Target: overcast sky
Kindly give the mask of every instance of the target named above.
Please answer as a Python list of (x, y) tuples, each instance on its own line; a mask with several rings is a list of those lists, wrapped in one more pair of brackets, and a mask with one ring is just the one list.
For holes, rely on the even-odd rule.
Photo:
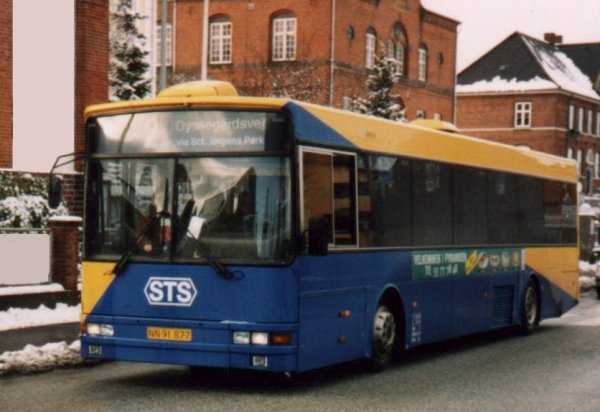
[(423, 6), (433, 11), (460, 21), (458, 41), (458, 70), (460, 71), (515, 31), (521, 32), (542, 40), (545, 32), (554, 32), (562, 35), (565, 43), (600, 42), (600, 0), (440, 0), (421, 0)]
[[(27, 1), (13, 0), (14, 16), (14, 105), (15, 169), (48, 171), (57, 154), (73, 151), (73, 103), (72, 91), (74, 71), (73, 57), (74, 49), (73, 42), (74, 30), (72, 24), (56, 24), (56, 21), (73, 22), (74, 8), (72, 0), (31, 0)], [(555, 32), (563, 35), (565, 43), (600, 42), (600, 0), (422, 0), (423, 5), (433, 11), (461, 21), (458, 39), (458, 70), (462, 69), (517, 30), (542, 40), (544, 32)], [(34, 33), (45, 33), (41, 37)], [(44, 110), (38, 110), (41, 103)], [(31, 107), (38, 108), (32, 113)], [(61, 103), (55, 104), (56, 98)]]

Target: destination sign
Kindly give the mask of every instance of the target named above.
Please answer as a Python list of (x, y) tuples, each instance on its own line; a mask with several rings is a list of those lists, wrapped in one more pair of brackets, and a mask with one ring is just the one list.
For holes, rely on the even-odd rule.
[(201, 110), (187, 110), (185, 111), (167, 111), (108, 116), (96, 119), (95, 136), (90, 136), (96, 153), (148, 153), (211, 152), (250, 152), (279, 151), (287, 149), (289, 140), (286, 136), (285, 119), (283, 114), (274, 112), (256, 112)]

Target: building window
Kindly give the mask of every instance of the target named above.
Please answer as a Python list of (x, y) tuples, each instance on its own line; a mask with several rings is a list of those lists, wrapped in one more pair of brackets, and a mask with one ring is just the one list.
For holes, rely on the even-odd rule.
[(353, 100), (351, 97), (345, 96), (343, 98), (343, 110), (350, 111), (352, 111), (353, 101)]
[(425, 45), (421, 45), (419, 48), (418, 53), (418, 80), (424, 82), (427, 80), (427, 62), (428, 56), (427, 49)]
[(568, 147), (567, 152), (567, 158), (569, 159), (573, 159), (573, 149), (572, 147)]
[(525, 128), (531, 127), (531, 116), (532, 106), (530, 102), (516, 102), (515, 105), (514, 123), (514, 127), (518, 127)]
[(600, 153), (596, 152), (598, 153), (595, 153), (594, 172), (594, 177), (596, 178), (600, 178)]
[(388, 58), (394, 60), (393, 71), (395, 75), (402, 76), (404, 75), (404, 45), (390, 40), (388, 43), (387, 50)]
[(577, 130), (580, 132), (583, 132), (584, 118), (585, 113), (584, 108), (580, 107), (578, 111), (578, 126)]
[(366, 34), (366, 50), (365, 48), (366, 56), (366, 61), (365, 59), (366, 68), (370, 69), (374, 67), (375, 63), (376, 47), (376, 41), (377, 41), (375, 32), (371, 29), (369, 29)]
[(272, 61), (292, 61), (296, 59), (297, 18), (288, 14), (278, 16), (273, 19), (272, 48)]
[(210, 23), (210, 64), (226, 64), (232, 62), (232, 24), (230, 20), (226, 19), (219, 19)]
[(442, 117), (441, 113), (434, 113), (433, 119), (439, 121), (443, 120), (442, 119)]
[(577, 163), (577, 167), (578, 175), (581, 176), (582, 176), (582, 163), (583, 159), (582, 155), (582, 151), (583, 150), (579, 149), (577, 151), (577, 157), (576, 159)]
[(588, 110), (587, 128), (587, 132), (590, 136), (591, 135), (593, 134), (593, 112), (592, 110)]
[(394, 68), (395, 74), (401, 76), (405, 76), (405, 69), (406, 47), (407, 43), (405, 31), (401, 23), (396, 23), (392, 29), (392, 39), (388, 43), (388, 57), (396, 61)]
[(568, 122), (568, 128), (569, 130), (573, 130), (574, 128), (574, 122), (575, 110), (574, 105), (569, 105)]
[[(172, 27), (170, 23), (166, 23), (166, 66), (172, 66)], [(159, 21), (156, 27), (156, 64), (161, 65), (162, 32), (162, 26)]]
[(600, 113), (599, 111), (596, 115), (596, 134), (599, 138), (600, 136)]
[(419, 119), (425, 119), (426, 115), (425, 111), (423, 110), (417, 110), (416, 113), (416, 118)]

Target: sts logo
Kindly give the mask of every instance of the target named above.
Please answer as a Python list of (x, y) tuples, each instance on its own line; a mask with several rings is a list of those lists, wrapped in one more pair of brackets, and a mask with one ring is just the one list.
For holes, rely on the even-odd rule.
[(192, 279), (188, 278), (154, 277), (150, 277), (144, 289), (144, 293), (150, 305), (171, 306), (178, 306), (187, 307), (191, 306), (197, 294), (197, 291)]

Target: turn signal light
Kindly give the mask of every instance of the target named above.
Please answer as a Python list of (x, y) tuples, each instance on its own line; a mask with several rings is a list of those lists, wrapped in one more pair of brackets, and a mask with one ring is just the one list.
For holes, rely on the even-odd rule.
[(291, 334), (287, 333), (275, 333), (271, 334), (271, 343), (274, 345), (289, 345), (291, 342)]

